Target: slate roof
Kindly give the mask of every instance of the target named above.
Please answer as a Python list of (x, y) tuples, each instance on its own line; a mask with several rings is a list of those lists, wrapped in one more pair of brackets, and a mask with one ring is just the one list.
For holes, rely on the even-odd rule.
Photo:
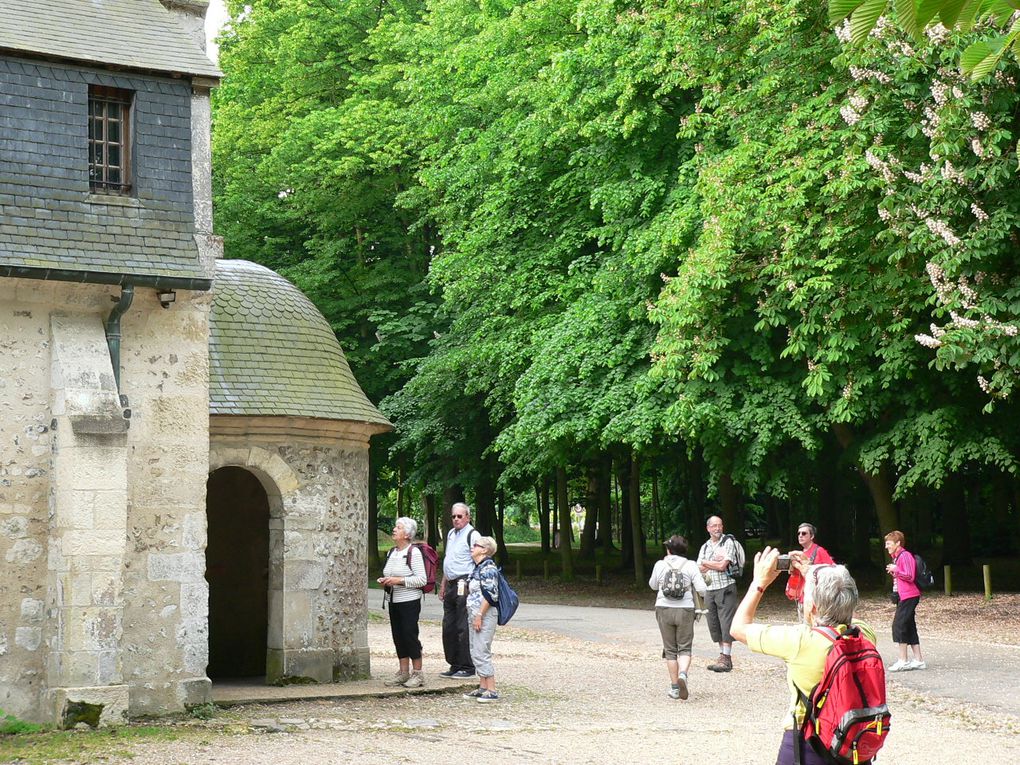
[(366, 397), (354, 376), (331, 327), (311, 301), (286, 279), (260, 264), (242, 260), (219, 260), (216, 264), (210, 325), (210, 415), (298, 416), (375, 424), (379, 433), (392, 428), (391, 424)]
[(0, 49), (149, 71), (220, 78), (222, 74), (205, 55), (199, 44), (157, 0), (0, 0)]

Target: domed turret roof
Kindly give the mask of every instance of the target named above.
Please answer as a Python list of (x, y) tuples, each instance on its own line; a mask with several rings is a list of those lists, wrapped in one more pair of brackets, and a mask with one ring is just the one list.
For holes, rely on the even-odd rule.
[(365, 395), (354, 376), (335, 335), (325, 318), (305, 295), (282, 276), (259, 264), (242, 260), (219, 260), (216, 264), (210, 320), (210, 411), (211, 415), (291, 416), (360, 422), (375, 425), (378, 433), (393, 427)]

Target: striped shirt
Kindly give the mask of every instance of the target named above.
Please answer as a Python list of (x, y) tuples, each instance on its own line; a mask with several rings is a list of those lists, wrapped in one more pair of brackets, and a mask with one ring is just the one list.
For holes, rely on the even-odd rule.
[[(393, 548), (387, 556), (383, 571), (383, 576), (403, 577), (406, 584), (393, 586), (391, 597), (392, 602), (396, 603), (413, 601), (423, 597), (422, 587), (426, 585), (426, 576), (424, 556), (421, 550), (410, 545), (403, 550)], [(407, 563), (410, 556), (410, 565)]]

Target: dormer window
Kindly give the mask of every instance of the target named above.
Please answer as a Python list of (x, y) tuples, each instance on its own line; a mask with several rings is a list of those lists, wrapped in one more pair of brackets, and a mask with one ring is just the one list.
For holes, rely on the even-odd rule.
[(94, 192), (120, 194), (131, 193), (132, 185), (130, 158), (130, 124), (132, 91), (94, 85), (89, 85), (89, 124), (88, 128), (90, 189)]

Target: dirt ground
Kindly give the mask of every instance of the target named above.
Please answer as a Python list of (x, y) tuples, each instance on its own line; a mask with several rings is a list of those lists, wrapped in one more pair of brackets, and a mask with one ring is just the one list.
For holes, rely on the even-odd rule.
[[(690, 700), (668, 700), (665, 668), (651, 640), (611, 645), (511, 625), (498, 631), (494, 648), (500, 703), (483, 705), (454, 694), (410, 694), (394, 698), (312, 701), (233, 709), (209, 721), (183, 723), (191, 731), (201, 729), (201, 736), (187, 735), (177, 742), (133, 746), (129, 757), (105, 756), (101, 762), (140, 765), (199, 765), (205, 763), (249, 763), (253, 765), (311, 765), (341, 763), (392, 765), (399, 762), (568, 763), (575, 765), (611, 763), (773, 763), (781, 734), (779, 723), (787, 700), (783, 666), (773, 660), (752, 656), (738, 646), (737, 667), (731, 674), (715, 674), (704, 669), (712, 647), (699, 632), (690, 677)], [(890, 674), (889, 697), (894, 723), (880, 762), (898, 765), (929, 765), (932, 761), (971, 764), (1020, 761), (1020, 717), (989, 713), (989, 708), (920, 692)], [(924, 630), (955, 641), (979, 662), (982, 648), (992, 642), (1020, 655), (1020, 596), (1003, 596), (986, 605), (977, 595), (930, 599), (924, 611)], [(374, 674), (383, 678), (394, 665), (387, 623), (373, 619), (369, 634)], [(439, 624), (425, 621), (422, 632), (429, 689), (450, 686), (435, 675), (442, 669)], [(861, 615), (878, 628), (887, 631), (891, 610), (878, 598), (864, 602)], [(653, 632), (655, 617), (638, 613)], [(782, 604), (774, 603), (763, 612), (765, 619)], [(959, 672), (958, 682), (967, 683), (966, 672)], [(932, 667), (929, 672), (958, 672)]]

